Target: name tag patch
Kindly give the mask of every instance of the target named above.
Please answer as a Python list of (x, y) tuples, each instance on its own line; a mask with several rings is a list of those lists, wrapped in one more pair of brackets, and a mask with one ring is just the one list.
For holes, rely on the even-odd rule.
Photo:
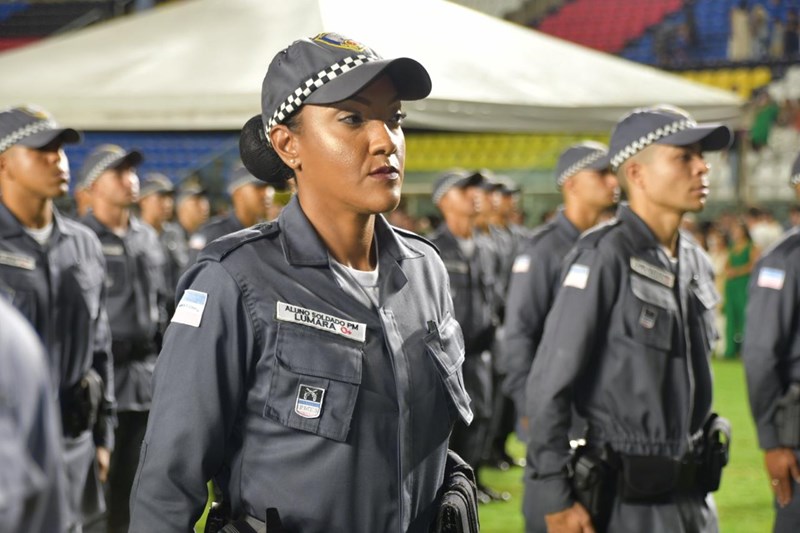
[(34, 258), (29, 256), (4, 251), (0, 251), (0, 264), (28, 270), (35, 270), (36, 262)]
[(524, 273), (529, 271), (530, 267), (530, 256), (526, 255), (519, 255), (515, 260), (512, 266), (512, 273)]
[(184, 324), (194, 327), (199, 327), (207, 300), (207, 293), (193, 290), (185, 290), (177, 306), (171, 322)]
[(633, 271), (645, 277), (670, 288), (674, 288), (675, 279), (675, 275), (664, 269), (637, 258), (633, 257), (630, 260), (630, 266)]
[(783, 287), (785, 279), (785, 271), (772, 268), (764, 267), (760, 269), (757, 281), (757, 286), (777, 290), (781, 290)]
[(110, 256), (120, 256), (124, 255), (125, 250), (123, 245), (115, 244), (103, 244), (102, 247), (102, 254)]
[(589, 267), (587, 266), (575, 263), (571, 266), (563, 282), (563, 287), (574, 287), (580, 289), (584, 289), (587, 284), (590, 271)]
[(469, 272), (469, 266), (466, 262), (455, 260), (442, 260), (445, 265), (446, 269), (449, 273), (466, 274)]
[(352, 322), (348, 320), (282, 302), (277, 302), (277, 309), (276, 316), (277, 320), (311, 327), (339, 335), (346, 338), (360, 342), (365, 342), (366, 336), (366, 324)]
[(300, 384), (298, 390), (295, 408), (295, 413), (304, 418), (318, 418), (321, 413), (325, 389), (322, 388), (309, 386), (304, 384)]

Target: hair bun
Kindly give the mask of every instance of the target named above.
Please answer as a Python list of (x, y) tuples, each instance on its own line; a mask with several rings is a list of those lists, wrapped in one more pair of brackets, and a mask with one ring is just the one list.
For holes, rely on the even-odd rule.
[(249, 119), (240, 132), (239, 146), (240, 156), (243, 164), (252, 175), (259, 179), (277, 187), (284, 187), (287, 180), (294, 177), (293, 171), (280, 158), (273, 148), (268, 144), (261, 115), (259, 114)]

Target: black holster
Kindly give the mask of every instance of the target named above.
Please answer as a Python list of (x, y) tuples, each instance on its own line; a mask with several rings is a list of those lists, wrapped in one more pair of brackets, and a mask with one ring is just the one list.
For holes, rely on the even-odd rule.
[(712, 413), (703, 428), (703, 437), (696, 476), (697, 485), (700, 490), (706, 492), (713, 492), (719, 489), (723, 468), (728, 464), (731, 444), (731, 426), (728, 420)]
[(269, 507), (266, 511), (266, 523), (251, 517), (246, 517), (234, 520), (230, 518), (230, 512), (226, 505), (214, 501), (211, 505), (205, 526), (204, 533), (287, 533), (287, 531), (283, 526), (277, 509)]
[(71, 438), (75, 438), (94, 426), (97, 421), (101, 402), (103, 398), (104, 383), (102, 379), (94, 369), (89, 369), (85, 375), (74, 385), (59, 392), (62, 421), (62, 428), (64, 436)]
[(440, 503), (436, 518), (431, 528), (431, 533), (478, 533), (480, 528), (477, 505), (477, 494), (476, 481), (473, 469), (452, 450), (448, 450), (443, 486), (440, 491)]
[(615, 493), (618, 467), (615, 456), (608, 446), (598, 449), (592, 449), (584, 445), (574, 449), (571, 461), (571, 483), (574, 494), (579, 503), (584, 506), (591, 517), (593, 526), (598, 533), (606, 531), (612, 508)]
[(785, 394), (778, 401), (774, 419), (778, 435), (778, 441), (780, 446), (790, 448), (800, 448), (800, 383), (792, 383)]

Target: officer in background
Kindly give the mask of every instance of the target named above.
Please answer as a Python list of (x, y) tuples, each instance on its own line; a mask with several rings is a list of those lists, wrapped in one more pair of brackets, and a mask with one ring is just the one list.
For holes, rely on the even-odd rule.
[(171, 316), (174, 310), (175, 290), (180, 277), (188, 266), (189, 254), (187, 243), (184, 237), (184, 232), (177, 223), (171, 222), (174, 215), (174, 187), (170, 179), (161, 173), (148, 173), (141, 184), (138, 202), (141, 220), (151, 226), (158, 235), (165, 261), (164, 280), (166, 316)]
[[(525, 385), (559, 282), (563, 259), (582, 233), (596, 224), (601, 213), (616, 201), (618, 193), (618, 183), (610, 168), (607, 146), (590, 140), (567, 147), (560, 155), (556, 166), (555, 181), (563, 199), (563, 206), (551, 221), (538, 228), (525, 243), (513, 263), (505, 314), (503, 353), (501, 357), (506, 372), (502, 388), (514, 401), (518, 413), (522, 413), (525, 405)], [(527, 422), (524, 418), (521, 429), (525, 432)]]
[[(746, 372), (751, 410), (756, 423), (759, 445), (765, 452), (765, 465), (776, 500), (776, 517), (774, 528), (775, 533), (788, 533), (800, 530), (800, 467), (798, 461), (800, 446), (800, 228), (794, 227), (760, 257), (753, 271), (749, 289), (745, 335), (742, 355)], [(792, 166), (790, 182), (800, 200), (800, 155)]]
[(73, 196), (75, 203), (75, 213), (74, 215), (76, 219), (80, 219), (86, 216), (91, 206), (91, 195), (88, 189), (78, 182), (73, 192)]
[[(687, 113), (670, 105), (636, 109), (622, 118), (612, 132), (609, 153), (612, 166), (631, 203), (619, 206), (617, 219), (583, 235), (566, 258), (560, 286), (546, 323), (524, 396), (530, 424), (524, 510), (527, 531), (647, 531), (653, 533), (718, 532), (716, 512), (706, 493), (717, 488), (727, 451), (720, 443), (726, 425), (711, 414), (712, 388), (709, 358), (715, 338), (714, 309), (718, 301), (710, 259), (689, 234), (679, 230), (683, 214), (703, 210), (708, 192), (708, 166), (701, 155), (704, 150), (720, 150), (730, 145), (732, 134), (725, 125), (697, 124)], [(586, 445), (576, 450), (574, 465), (567, 436), (573, 406), (588, 425)]]
[(52, 200), (67, 193), (70, 175), (63, 144), (78, 142), (81, 138), (75, 130), (59, 126), (51, 115), (41, 108), (26, 106), (0, 111), (0, 297), (5, 297), (27, 318), (39, 335), (46, 349), (54, 392), (61, 405), (64, 455), (71, 528), (76, 531), (93, 516), (105, 510), (100, 483), (108, 473), (110, 452), (113, 447), (114, 407), (113, 369), (106, 311), (105, 263), (97, 237), (84, 226), (60, 214)]
[[(183, 238), (187, 243), (187, 247), (190, 237), (209, 219), (210, 213), (210, 203), (206, 191), (197, 181), (190, 179), (181, 183), (178, 189), (175, 201), (175, 206), (177, 222), (183, 233)], [(190, 261), (189, 265), (194, 264)]]
[(68, 523), (67, 494), (62, 461), (59, 411), (51, 391), (51, 379), (45, 354), (35, 332), (18, 311), (0, 297), (0, 408), (0, 464), (3, 470), (0, 486), (0, 533), (58, 533), (66, 531)]
[(128, 501), (151, 402), (151, 382), (156, 357), (160, 349), (160, 338), (166, 323), (163, 279), (164, 257), (155, 231), (131, 215), (131, 208), (139, 194), (139, 181), (134, 169), (144, 159), (139, 151), (127, 151), (116, 145), (106, 144), (98, 147), (88, 155), (80, 171), (81, 181), (92, 193), (92, 210), (83, 222), (99, 236), (107, 266), (108, 310), (112, 341), (118, 409), (118, 425), (116, 429), (116, 447), (112, 457), (108, 486), (108, 532), (127, 531), (129, 518)]
[(266, 220), (275, 195), (275, 189), (271, 186), (255, 177), (240, 163), (231, 173), (226, 191), (232, 201), (232, 212), (226, 215), (214, 217), (198, 229), (189, 239), (190, 264), (194, 264), (199, 253), (207, 244), (220, 237), (240, 230)]
[[(494, 281), (496, 257), (491, 250), (479, 244), (476, 232), (475, 220), (482, 208), (482, 194), (480, 188), (484, 180), (480, 173), (461, 170), (452, 170), (441, 175), (433, 185), (432, 199), (443, 215), (444, 221), (429, 237), (438, 248), (448, 273), (456, 320), (464, 333), (465, 357), (463, 366), (464, 384), (470, 397), (474, 420), (468, 425), (457, 421), (449, 446), (477, 471), (486, 444), (492, 413), (492, 390), (491, 349), (494, 336), (495, 323), (494, 308)], [(479, 480), (479, 500), (485, 503), (495, 499), (504, 499), (496, 492), (481, 485)]]

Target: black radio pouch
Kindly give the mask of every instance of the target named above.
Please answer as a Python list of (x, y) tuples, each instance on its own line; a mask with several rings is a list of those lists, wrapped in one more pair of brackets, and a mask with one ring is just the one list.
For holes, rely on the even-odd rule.
[(705, 492), (713, 492), (719, 489), (723, 468), (728, 464), (731, 439), (731, 427), (728, 420), (712, 413), (703, 428), (703, 441), (700, 460), (696, 478), (698, 488)]
[(612, 510), (616, 481), (616, 466), (609, 449), (597, 450), (588, 450), (586, 446), (580, 446), (574, 450), (571, 465), (571, 483), (574, 494), (579, 503), (584, 506), (591, 517), (592, 523), (598, 533), (606, 531)]

